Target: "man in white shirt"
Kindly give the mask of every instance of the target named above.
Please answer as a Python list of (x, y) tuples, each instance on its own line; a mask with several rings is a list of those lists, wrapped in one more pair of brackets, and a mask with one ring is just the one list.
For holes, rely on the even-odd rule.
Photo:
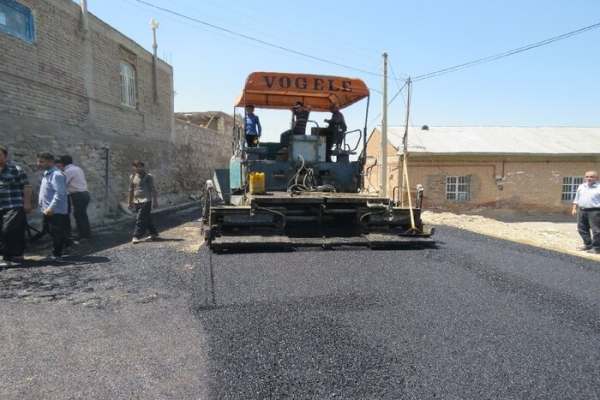
[(577, 215), (578, 219), (578, 231), (584, 243), (585, 244), (578, 249), (587, 251), (594, 254), (600, 254), (600, 183), (597, 171), (586, 171), (584, 178), (584, 183), (579, 186), (576, 193), (575, 199), (573, 200), (572, 215)]
[(85, 175), (82, 169), (72, 163), (73, 161), (71, 155), (64, 155), (58, 160), (56, 164), (63, 172), (66, 177), (67, 189), (69, 199), (70, 209), (72, 209), (78, 233), (79, 239), (87, 239), (91, 236), (89, 220), (87, 214), (87, 208), (90, 201), (90, 197), (87, 186)]

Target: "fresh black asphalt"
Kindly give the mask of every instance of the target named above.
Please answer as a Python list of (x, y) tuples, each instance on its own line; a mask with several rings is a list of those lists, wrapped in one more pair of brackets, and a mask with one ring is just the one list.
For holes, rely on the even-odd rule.
[(600, 264), (449, 228), (441, 228), (438, 235), (439, 248), (399, 251), (337, 251), (220, 255), (201, 254), (202, 266), (196, 269), (195, 316), (208, 336), (211, 382), (210, 392), (213, 399), (264, 398), (330, 399), (600, 399)]
[[(98, 246), (67, 265), (37, 265), (0, 271), (0, 398), (8, 399), (434, 399), (600, 399), (600, 263), (494, 239), (442, 226), (437, 233), (437, 249), (309, 251), (212, 255), (203, 247), (198, 254), (181, 250), (190, 238), (172, 234), (164, 241), (133, 246), (125, 243), (129, 238), (128, 229), (120, 228), (98, 239)], [(196, 212), (183, 212), (162, 217), (162, 229), (197, 219)]]

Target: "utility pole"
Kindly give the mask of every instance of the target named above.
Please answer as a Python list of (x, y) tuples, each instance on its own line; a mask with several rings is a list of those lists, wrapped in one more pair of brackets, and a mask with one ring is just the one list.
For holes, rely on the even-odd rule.
[(411, 78), (409, 77), (406, 82), (407, 90), (406, 116), (405, 121), (405, 126), (403, 138), (402, 168), (402, 183), (400, 193), (401, 191), (401, 207), (404, 207), (404, 195), (406, 189), (410, 200), (410, 187), (406, 188), (409, 185), (408, 180), (407, 167), (408, 145), (408, 133), (410, 117), (411, 96), (412, 82)]
[(157, 42), (156, 31), (160, 25), (156, 19), (152, 18), (150, 22), (151, 27), (153, 32), (153, 86), (153, 97), (154, 103), (157, 103), (158, 98), (157, 87)]
[(388, 102), (387, 98), (388, 58), (388, 54), (383, 52), (383, 59), (384, 63), (383, 68), (383, 91), (382, 118), (381, 141), (381, 161), (380, 184), (381, 189), (380, 193), (382, 196), (387, 197), (387, 182), (388, 178), (387, 174), (388, 170), (388, 159), (387, 150), (388, 146), (387, 131), (387, 114)]
[[(413, 210), (408, 171), (408, 165), (407, 161), (408, 153), (408, 136), (410, 116), (411, 96), (411, 90), (412, 82), (410, 76), (407, 81), (407, 102), (406, 115), (405, 128), (403, 140), (403, 186), (406, 186), (411, 228), (414, 231), (418, 230), (416, 228), (414, 210)], [(402, 191), (402, 204), (404, 195)]]

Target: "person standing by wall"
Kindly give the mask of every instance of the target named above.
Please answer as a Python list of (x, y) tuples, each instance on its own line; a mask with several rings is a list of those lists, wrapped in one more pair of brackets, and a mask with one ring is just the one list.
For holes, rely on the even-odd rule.
[(578, 188), (573, 202), (572, 215), (577, 215), (578, 221), (578, 231), (584, 244), (578, 248), (594, 254), (600, 254), (600, 183), (597, 171), (586, 171), (584, 178), (584, 182)]
[(51, 255), (47, 257), (50, 260), (58, 261), (62, 260), (63, 251), (68, 242), (68, 238), (67, 234), (68, 230), (67, 225), (69, 222), (67, 189), (65, 176), (54, 164), (54, 156), (46, 152), (37, 154), (37, 160), (38, 168), (43, 171), (39, 197), (39, 206), (48, 225), (53, 244), (53, 251)]
[[(60, 157), (56, 164), (59, 169), (62, 170), (66, 178), (67, 189), (69, 202), (72, 208), (79, 240), (85, 239), (89, 239), (90, 235), (90, 227), (87, 210), (90, 200), (90, 195), (88, 191), (86, 178), (82, 169), (78, 166), (74, 165), (71, 155), (65, 155)], [(69, 230), (68, 234), (70, 235), (70, 219), (69, 222)]]
[[(154, 240), (160, 236), (153, 223), (151, 213), (152, 209), (158, 207), (157, 192), (155, 188), (153, 176), (146, 172), (144, 162), (136, 160), (132, 163), (133, 169), (133, 173), (130, 177), (129, 200), (129, 207), (136, 212), (136, 219), (135, 228), (132, 241), (133, 245), (141, 241), (149, 239)], [(144, 236), (149, 233), (149, 237)]]
[(28, 181), (27, 176), (22, 168), (14, 163), (8, 160), (8, 151), (6, 147), (0, 145), (0, 250), (4, 259), (0, 264), (0, 268), (22, 263), (25, 246), (26, 218), (25, 214), (31, 212), (32, 208), (32, 189)]

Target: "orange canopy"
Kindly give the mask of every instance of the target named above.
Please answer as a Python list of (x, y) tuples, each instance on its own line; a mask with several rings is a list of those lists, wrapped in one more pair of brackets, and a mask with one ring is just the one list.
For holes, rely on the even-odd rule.
[(296, 102), (300, 101), (315, 111), (328, 111), (332, 104), (337, 105), (340, 109), (348, 106), (368, 96), (369, 91), (363, 80), (340, 77), (291, 73), (255, 72), (248, 76), (243, 92), (238, 98), (235, 105), (239, 107), (252, 105), (258, 108), (289, 109), (293, 107)]

